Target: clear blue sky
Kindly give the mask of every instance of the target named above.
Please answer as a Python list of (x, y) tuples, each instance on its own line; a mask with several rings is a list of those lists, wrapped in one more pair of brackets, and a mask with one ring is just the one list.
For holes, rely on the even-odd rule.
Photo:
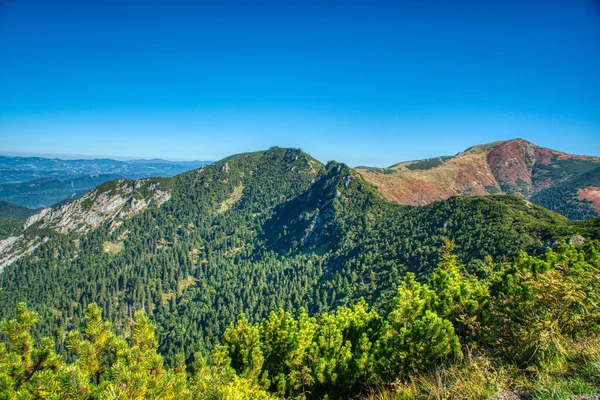
[(355, 165), (386, 166), (402, 160), (453, 154), (473, 144), (521, 136), (539, 145), (574, 153), (600, 155), (600, 5), (593, 0), (403, 1), (232, 1), (0, 0), (0, 153), (119, 157), (123, 158), (218, 159), (233, 153), (267, 148), (271, 146), (300, 147), (323, 161), (333, 159)]

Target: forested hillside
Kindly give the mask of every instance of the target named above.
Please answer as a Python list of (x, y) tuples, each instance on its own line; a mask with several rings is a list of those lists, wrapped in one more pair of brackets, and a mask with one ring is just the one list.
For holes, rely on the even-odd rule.
[(0, 218), (4, 218), (20, 220), (24, 220), (36, 212), (36, 210), (31, 209), (8, 202), (0, 200)]
[(18, 234), (22, 228), (22, 223), (24, 222), (15, 219), (7, 218), (0, 218), (0, 240)]
[(549, 209), (562, 214), (572, 219), (581, 220), (595, 217), (600, 215), (600, 167), (579, 175), (575, 178), (544, 190), (534, 195), (531, 200)]
[(24, 220), (36, 212), (36, 210), (31, 209), (0, 200), (0, 240), (13, 235), (17, 235), (20, 231), (23, 225)]
[[(171, 194), (169, 201), (125, 218), (119, 226), (104, 224), (85, 234), (74, 233), (58, 234), (47, 228), (43, 233), (50, 239), (0, 273), (0, 317), (11, 317), (18, 302), (26, 302), (45, 323), (34, 326), (35, 337), (50, 336), (57, 338), (57, 351), (66, 355), (67, 333), (81, 325), (88, 305), (96, 302), (117, 332), (127, 334), (130, 320), (136, 310), (143, 310), (156, 325), (160, 351), (168, 363), (174, 363), (179, 351), (189, 363), (196, 351), (210, 358), (211, 350), (226, 327), (242, 312), (253, 322), (280, 308), (288, 311), (302, 307), (315, 316), (342, 306), (354, 305), (361, 297), (376, 310), (384, 311), (408, 272), (414, 273), (423, 282), (437, 263), (439, 250), (446, 236), (455, 242), (457, 259), (474, 272), (490, 259), (499, 262), (515, 258), (522, 249), (532, 254), (541, 253), (558, 239), (569, 239), (576, 234), (590, 240), (600, 235), (599, 220), (573, 222), (520, 198), (507, 196), (457, 197), (423, 207), (405, 206), (389, 202), (351, 168), (333, 162), (325, 166), (299, 150), (273, 148), (268, 151), (238, 155), (161, 182), (161, 187)], [(40, 235), (33, 226), (25, 235)]]
[(62, 338), (68, 351), (67, 359), (55, 353), (52, 338), (36, 342), (29, 333), (33, 325), (47, 322), (22, 304), (17, 305), (15, 317), (0, 324), (0, 398), (123, 399), (207, 399), (244, 400), (288, 398), (293, 399), (521, 399), (593, 399), (600, 392), (600, 345), (598, 341), (598, 322), (600, 318), (600, 243), (595, 240), (577, 248), (560, 243), (537, 258), (521, 253), (511, 262), (496, 264), (488, 261), (470, 274), (453, 253), (454, 244), (447, 240), (438, 255), (437, 265), (423, 282), (418, 282), (412, 273), (399, 280), (393, 297), (380, 312), (362, 301), (313, 317), (303, 308), (294, 311), (274, 310), (267, 317), (253, 323), (240, 314), (222, 334), (221, 344), (212, 348), (208, 360), (199, 352), (188, 363), (180, 353), (170, 366), (165, 366), (163, 357), (159, 354), (154, 325), (145, 313), (138, 311), (120, 328), (108, 323), (98, 305), (90, 303), (85, 313), (85, 323)]

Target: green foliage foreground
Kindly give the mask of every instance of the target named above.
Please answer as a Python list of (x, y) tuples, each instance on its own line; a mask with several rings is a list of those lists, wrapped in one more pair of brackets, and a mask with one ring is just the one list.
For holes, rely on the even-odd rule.
[(406, 275), (386, 313), (378, 313), (361, 300), (352, 307), (340, 307), (334, 312), (311, 317), (303, 308), (294, 313), (279, 310), (253, 325), (242, 315), (225, 331), (208, 364), (199, 354), (189, 365), (180, 355), (173, 366), (166, 367), (158, 350), (152, 322), (139, 310), (124, 335), (115, 335), (95, 304), (88, 306), (83, 331), (71, 331), (66, 341), (71, 358), (56, 355), (53, 340), (45, 339), (36, 345), (29, 331), (38, 317), (21, 303), (14, 319), (2, 322), (3, 341), (0, 345), (0, 399), (52, 398), (101, 399), (191, 399), (348, 398), (362, 396), (377, 398), (487, 398), (505, 391), (526, 391), (531, 398), (565, 398), (600, 392), (600, 347), (598, 343), (600, 316), (600, 242), (590, 242), (579, 248), (561, 243), (538, 258), (522, 253), (512, 263), (482, 265), (477, 274), (468, 274), (452, 252), (453, 243), (448, 242), (442, 252), (440, 262), (425, 283), (418, 282), (412, 274)]

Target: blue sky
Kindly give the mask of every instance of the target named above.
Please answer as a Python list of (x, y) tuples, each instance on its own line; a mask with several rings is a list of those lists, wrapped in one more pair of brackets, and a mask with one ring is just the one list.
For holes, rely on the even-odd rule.
[(108, 156), (120, 158), (217, 159), (234, 153), (267, 148), (271, 146), (300, 147), (322, 161), (333, 159), (353, 165), (386, 166), (403, 160), (453, 154), (475, 144), (520, 136), (540, 145), (574, 153), (600, 155), (600, 5), (592, 0), (547, 1), (310, 1), (186, 1), (0, 0), (0, 153), (75, 156)]

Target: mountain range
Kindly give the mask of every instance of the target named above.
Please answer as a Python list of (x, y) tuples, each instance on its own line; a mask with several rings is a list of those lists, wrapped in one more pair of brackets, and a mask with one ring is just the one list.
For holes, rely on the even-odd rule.
[(123, 161), (108, 159), (86, 159), (66, 160), (55, 158), (29, 157), (16, 157), (0, 156), (0, 199), (33, 209), (52, 206), (64, 201), (79, 197), (94, 187), (105, 182), (123, 178), (130, 179), (136, 179), (150, 177), (173, 176), (192, 169), (198, 168), (209, 162), (203, 161), (169, 161), (160, 159)]
[[(549, 190), (559, 191), (567, 203), (580, 203), (572, 193), (596, 191), (598, 158), (567, 155), (535, 146), (519, 139), (474, 147), (453, 157), (398, 164), (387, 169), (353, 168), (332, 161), (324, 165), (300, 149), (273, 148), (263, 151), (236, 155), (169, 178), (122, 179), (103, 183), (81, 197), (54, 208), (47, 208), (27, 218), (22, 230), (0, 241), (0, 318), (9, 315), (18, 301), (26, 301), (46, 322), (35, 334), (57, 337), (59, 349), (65, 349), (65, 332), (81, 324), (87, 304), (95, 301), (118, 330), (124, 328), (134, 309), (144, 309), (157, 325), (161, 350), (170, 362), (180, 350), (189, 358), (195, 351), (206, 352), (240, 312), (255, 321), (280, 307), (287, 310), (303, 307), (314, 315), (364, 299), (376, 308), (388, 303), (408, 271), (423, 279), (431, 272), (446, 237), (455, 242), (457, 258), (473, 272), (490, 260), (500, 262), (516, 258), (522, 250), (535, 255), (563, 240), (578, 243), (600, 238), (600, 217), (576, 222), (534, 203), (534, 199)], [(581, 201), (581, 205), (593, 210), (594, 203)], [(422, 182), (430, 182), (421, 193), (417, 190)]]

